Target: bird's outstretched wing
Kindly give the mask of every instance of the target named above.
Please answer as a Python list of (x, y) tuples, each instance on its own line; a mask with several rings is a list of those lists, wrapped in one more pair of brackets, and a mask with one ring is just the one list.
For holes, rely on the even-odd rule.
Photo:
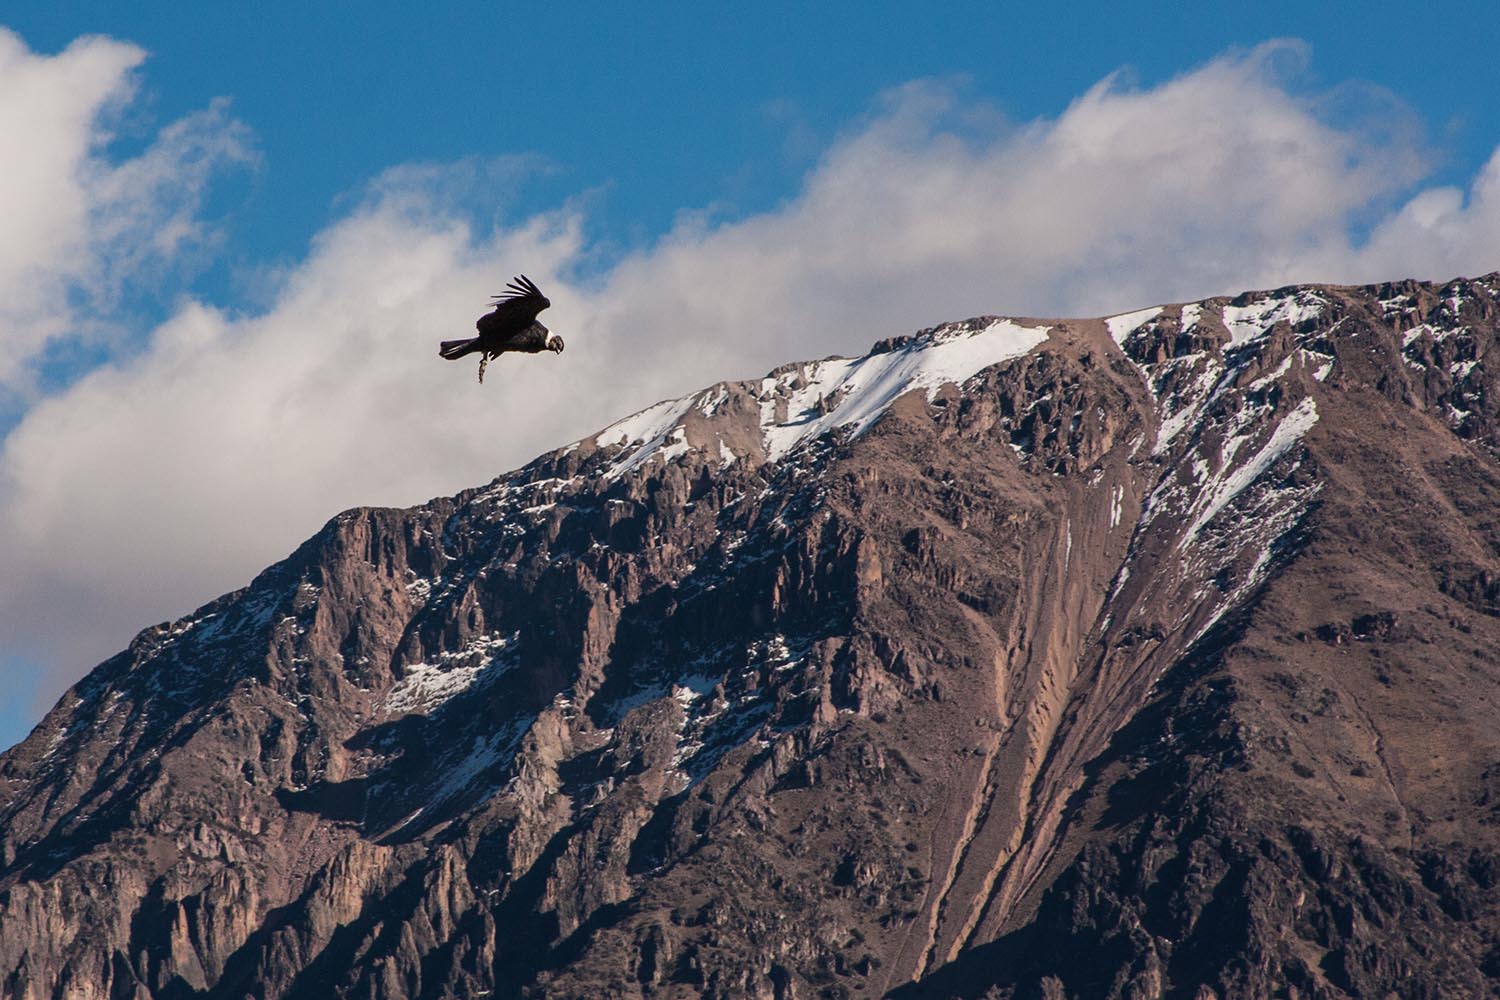
[(528, 327), (536, 318), (539, 313), (550, 306), (550, 301), (531, 280), (523, 274), (508, 283), (506, 292), (496, 296), (493, 310), (479, 319), (475, 325), (481, 335), (507, 337)]

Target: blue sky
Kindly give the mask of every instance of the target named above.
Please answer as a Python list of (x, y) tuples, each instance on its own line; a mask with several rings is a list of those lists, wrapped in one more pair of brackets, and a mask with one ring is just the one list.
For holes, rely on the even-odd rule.
[(494, 193), (496, 208), (520, 212), (591, 192), (590, 237), (602, 250), (643, 244), (667, 230), (678, 212), (716, 206), (729, 216), (762, 210), (789, 196), (822, 149), (866, 114), (879, 92), (918, 78), (953, 78), (974, 99), (1019, 122), (1057, 114), (1086, 89), (1117, 70), (1141, 85), (1157, 84), (1228, 50), (1282, 37), (1307, 40), (1312, 57), (1295, 85), (1308, 90), (1365, 82), (1389, 89), (1421, 118), (1439, 157), (1433, 179), (1461, 184), (1493, 150), (1500, 95), (1493, 55), (1500, 40), (1492, 6), (1459, 2), (1413, 17), (1409, 4), (943, 4), (916, 14), (909, 5), (890, 3), (760, 4), (749, 15), (731, 5), (684, 3), (646, 5), (329, 3), (220, 4), (13, 2), (2, 19), (36, 50), (55, 53), (81, 34), (100, 33), (135, 42), (149, 54), (122, 148), (217, 97), (229, 97), (234, 115), (252, 128), (264, 160), (253, 174), (225, 187), (217, 205), (230, 216), (230, 240), (207, 288), (230, 299), (247, 291), (230, 283), (231, 271), (295, 259), (359, 186), (391, 164), (523, 153), (538, 156), (544, 169), (514, 190)]
[[(14, 568), (0, 591), (0, 677), (14, 694), (0, 711), (0, 746), (19, 740), (63, 688), (147, 623), (183, 614), (278, 558), (343, 506), (411, 503), (480, 482), (658, 398), (802, 357), (861, 350), (878, 338), (974, 313), (1091, 314), (1290, 281), (1439, 277), (1500, 269), (1500, 74), (1493, 10), (1461, 3), (1414, 17), (1405, 4), (1033, 5), (759, 4), (748, 14), (702, 4), (657, 5), (645, 10), (477, 4), (94, 4), (11, 2), (0, 15), (0, 161), (13, 165), (0, 205), (12, 221), (0, 241), (0, 561)], [(463, 332), (489, 293), (524, 269), (553, 295), (552, 325), (570, 335), (566, 364), (481, 386), (429, 358), (435, 339)]]

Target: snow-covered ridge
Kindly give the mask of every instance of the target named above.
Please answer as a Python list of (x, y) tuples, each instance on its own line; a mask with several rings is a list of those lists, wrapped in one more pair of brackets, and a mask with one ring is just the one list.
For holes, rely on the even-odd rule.
[(1222, 311), (1222, 319), (1231, 336), (1231, 346), (1237, 347), (1265, 335), (1278, 322), (1286, 322), (1294, 327), (1320, 316), (1327, 303), (1313, 291), (1303, 290), (1293, 295), (1278, 298), (1273, 296), (1263, 298), (1243, 307), (1225, 306)]
[[(1242, 307), (1201, 302), (1183, 305), (1175, 318), (1167, 312), (1170, 307), (1154, 307), (1108, 317), (1103, 320), (1112, 339), (1123, 348), (1139, 332), (1165, 326), (1185, 332), (1201, 324), (1205, 315), (1216, 316), (1231, 336), (1225, 350), (1244, 350), (1262, 341), (1279, 322), (1296, 327), (1322, 316), (1329, 302), (1314, 289), (1298, 289), (1289, 294), (1263, 296)], [(1238, 384), (1239, 369), (1227, 370), (1223, 359), (1200, 352), (1159, 365), (1139, 364), (1158, 406), (1158, 434), (1152, 454), (1164, 456), (1180, 434), (1197, 422), (1205, 406), (1226, 387)], [(1322, 382), (1332, 370), (1333, 357), (1300, 348), (1285, 358), (1276, 370), (1253, 381), (1246, 387), (1255, 391), (1283, 378), (1289, 371), (1295, 358), (1313, 366), (1315, 380)], [(1175, 392), (1162, 392), (1169, 380), (1177, 386)], [(1174, 381), (1163, 377), (1174, 372)]]
[[(1020, 356), (1046, 341), (1051, 327), (1027, 327), (1008, 319), (994, 319), (981, 326), (973, 323), (946, 326), (907, 340), (894, 349), (857, 358), (837, 358), (799, 364), (750, 385), (760, 408), (760, 438), (767, 461), (778, 461), (801, 445), (837, 428), (850, 428), (854, 436), (866, 431), (902, 394), (924, 388), (930, 401), (942, 385), (962, 383), (995, 364)], [(683, 421), (693, 410), (712, 418), (728, 394), (721, 385), (680, 399), (662, 401), (606, 428), (592, 439), (595, 446), (621, 448), (605, 475), (613, 479), (637, 468), (659, 454), (666, 461), (690, 450)], [(713, 454), (727, 464), (737, 457), (720, 440)]]
[[(1239, 347), (1265, 336), (1278, 322), (1285, 322), (1295, 327), (1321, 316), (1329, 303), (1313, 289), (1300, 289), (1288, 295), (1266, 295), (1244, 306), (1223, 305), (1216, 308), (1205, 302), (1189, 303), (1181, 306), (1177, 328), (1185, 332), (1199, 325), (1204, 315), (1217, 315), (1230, 337), (1230, 347)], [(1111, 337), (1122, 347), (1132, 334), (1156, 321), (1169, 307), (1156, 306), (1107, 317), (1104, 321)]]
[[(1106, 318), (1105, 322), (1112, 339), (1118, 344), (1123, 345), (1128, 336), (1158, 317), (1163, 311), (1164, 307), (1156, 306)], [(1183, 314), (1183, 328), (1186, 329), (1189, 325), (1186, 307)], [(1191, 322), (1196, 323), (1196, 311)]]
[(665, 462), (687, 450), (685, 431), (679, 424), (683, 416), (696, 404), (712, 413), (718, 404), (708, 402), (715, 398), (709, 391), (680, 399), (660, 402), (614, 424), (596, 436), (593, 442), (599, 447), (639, 445), (614, 463), (606, 474), (607, 478), (616, 478), (642, 465), (660, 451)]
[[(960, 384), (995, 364), (1020, 356), (1046, 341), (1051, 327), (1028, 327), (1000, 318), (977, 330), (947, 327), (910, 341), (895, 350), (854, 359), (836, 359), (811, 363), (760, 382), (761, 426), (767, 459), (777, 461), (802, 443), (839, 427), (851, 427), (854, 435), (864, 432), (899, 396), (916, 389), (926, 389), (929, 401), (944, 384)], [(784, 417), (778, 419), (778, 398), (786, 398)]]
[[(855, 358), (836, 358), (791, 365), (746, 387), (760, 408), (759, 435), (764, 461), (776, 462), (834, 429), (847, 429), (853, 437), (865, 432), (903, 394), (921, 388), (931, 400), (943, 384), (961, 384), (988, 368), (1031, 351), (1049, 339), (1050, 325), (1031, 326), (1002, 318), (947, 325), (903, 341), (892, 349)], [(742, 457), (723, 440), (693, 441), (684, 422), (695, 416), (712, 419), (728, 399), (729, 390), (722, 384), (685, 397), (662, 401), (609, 426), (591, 439), (596, 447), (617, 449), (603, 475), (613, 480), (659, 457), (664, 463), (699, 447), (726, 466)], [(1109, 335), (1121, 347), (1139, 330), (1167, 322), (1187, 331), (1211, 316), (1229, 333), (1229, 348), (1241, 349), (1261, 339), (1279, 322), (1298, 326), (1322, 315), (1329, 302), (1314, 289), (1298, 289), (1285, 294), (1265, 295), (1240, 307), (1217, 301), (1145, 308), (1103, 319)], [(1163, 402), (1162, 431), (1154, 450), (1159, 454), (1198, 414), (1198, 407)], [(1193, 395), (1206, 396), (1212, 381)]]

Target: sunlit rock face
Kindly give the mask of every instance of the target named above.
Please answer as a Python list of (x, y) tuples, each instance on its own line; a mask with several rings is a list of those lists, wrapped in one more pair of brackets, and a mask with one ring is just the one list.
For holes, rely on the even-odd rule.
[(70, 690), (26, 741), (0, 758), (0, 996), (21, 998), (340, 997), (1035, 997), (1490, 996), (1500, 994), (1500, 426), (1500, 275), (1445, 284), (1286, 288), (1089, 320), (975, 319), (880, 343), (866, 357), (805, 362), (659, 404), (477, 489), (408, 510), (350, 510), (242, 590), (146, 632)]

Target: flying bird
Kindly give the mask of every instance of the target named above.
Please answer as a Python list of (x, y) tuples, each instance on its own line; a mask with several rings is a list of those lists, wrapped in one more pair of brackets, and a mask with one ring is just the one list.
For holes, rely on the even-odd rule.
[(523, 274), (508, 283), (506, 292), (496, 296), (492, 311), (480, 317), (476, 323), (478, 337), (440, 342), (440, 357), (455, 360), (476, 352), (480, 353), (479, 380), (482, 384), (487, 361), (507, 352), (538, 353), (545, 350), (560, 354), (564, 349), (564, 341), (535, 319), (538, 314), (551, 305), (550, 301), (531, 280)]

